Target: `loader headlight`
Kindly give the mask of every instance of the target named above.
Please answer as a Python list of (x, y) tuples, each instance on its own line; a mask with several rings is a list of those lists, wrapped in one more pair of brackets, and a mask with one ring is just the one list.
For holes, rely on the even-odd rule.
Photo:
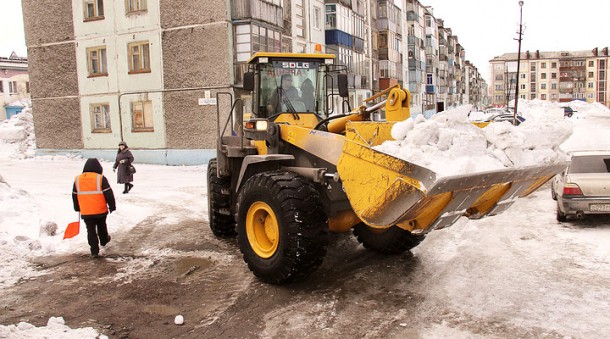
[(245, 122), (244, 127), (247, 130), (263, 131), (267, 131), (269, 124), (267, 120), (253, 120)]

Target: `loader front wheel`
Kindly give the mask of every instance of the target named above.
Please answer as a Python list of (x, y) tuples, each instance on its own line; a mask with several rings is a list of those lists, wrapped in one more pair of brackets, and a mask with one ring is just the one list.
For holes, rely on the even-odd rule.
[(238, 243), (244, 259), (251, 271), (262, 281), (273, 284), (286, 283), (300, 279), (310, 274), (320, 266), (326, 253), (328, 241), (328, 230), (327, 219), (318, 193), (311, 183), (291, 172), (275, 171), (257, 174), (246, 181), (238, 196)]
[(382, 254), (398, 254), (409, 250), (415, 247), (423, 240), (425, 236), (412, 234), (411, 232), (395, 226), (385, 229), (377, 229), (369, 226), (363, 223), (360, 223), (353, 228), (353, 233), (359, 242), (366, 248)]
[(236, 224), (235, 219), (231, 211), (230, 182), (230, 178), (226, 178), (218, 177), (217, 172), (217, 158), (209, 160), (207, 178), (209, 225), (214, 235), (220, 237), (236, 237)]

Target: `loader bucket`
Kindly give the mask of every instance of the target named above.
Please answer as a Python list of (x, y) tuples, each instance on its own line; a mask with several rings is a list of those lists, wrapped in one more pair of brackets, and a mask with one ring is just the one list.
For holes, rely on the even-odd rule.
[(454, 223), (462, 216), (478, 218), (503, 212), (518, 198), (530, 194), (555, 175), (567, 167), (568, 162), (556, 164), (507, 169), (446, 177), (440, 177), (433, 171), (409, 162), (375, 150), (372, 147), (388, 139), (391, 124), (369, 123), (349, 123), (346, 132), (346, 140), (337, 167), (346, 193), (356, 215), (370, 227), (385, 228), (395, 225), (415, 233), (424, 233), (433, 229), (447, 227)]

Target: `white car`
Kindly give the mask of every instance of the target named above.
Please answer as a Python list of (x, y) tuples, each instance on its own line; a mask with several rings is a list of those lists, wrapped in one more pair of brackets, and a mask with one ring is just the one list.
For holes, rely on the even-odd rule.
[(557, 221), (566, 221), (568, 216), (574, 216), (578, 219), (582, 219), (588, 214), (610, 214), (610, 151), (581, 151), (572, 153), (571, 163), (565, 171), (556, 175), (552, 183), (552, 198), (557, 201)]
[(499, 115), (511, 113), (506, 109), (504, 108), (490, 108), (485, 110), (485, 113), (493, 115)]

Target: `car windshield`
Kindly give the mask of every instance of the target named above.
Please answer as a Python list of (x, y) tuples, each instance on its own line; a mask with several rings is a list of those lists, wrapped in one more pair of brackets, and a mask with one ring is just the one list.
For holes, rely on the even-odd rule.
[(589, 155), (587, 156), (573, 156), (571, 164), (568, 173), (610, 173), (610, 155)]

